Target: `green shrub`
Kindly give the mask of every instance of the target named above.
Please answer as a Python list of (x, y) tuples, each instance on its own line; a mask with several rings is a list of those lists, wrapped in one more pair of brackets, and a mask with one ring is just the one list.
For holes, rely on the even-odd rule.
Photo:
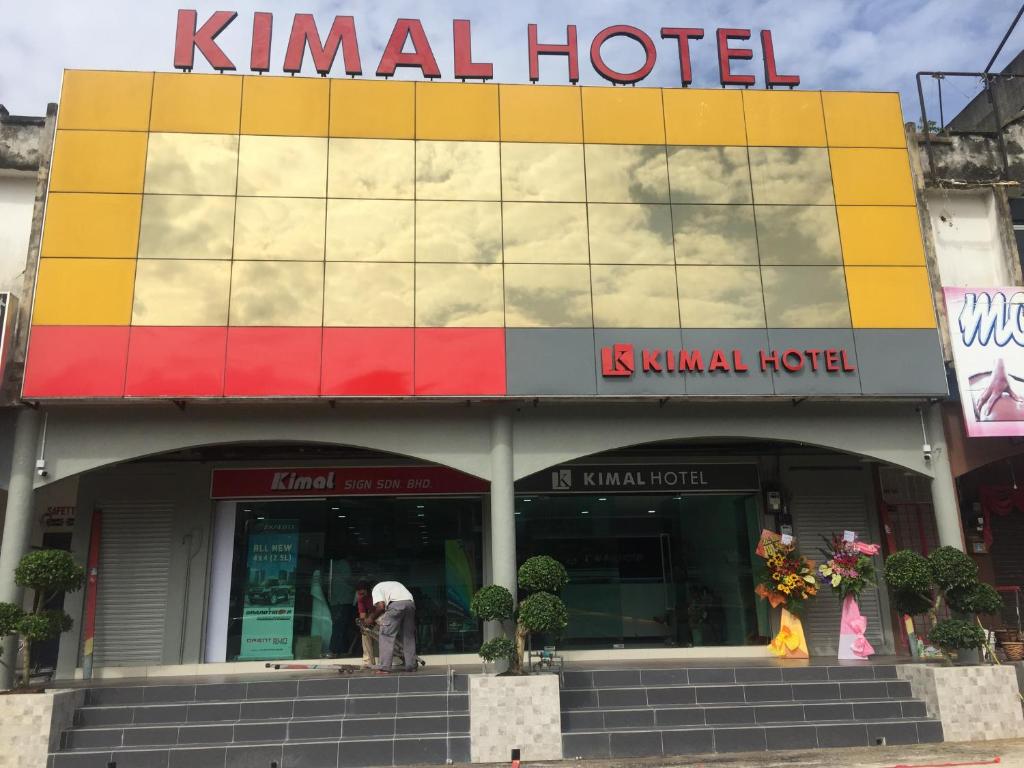
[(490, 585), (482, 588), (472, 598), (470, 608), (472, 615), (477, 618), (486, 621), (496, 620), (501, 621), (512, 620), (514, 613), (514, 599), (510, 591), (503, 586), (495, 585)]
[(85, 569), (76, 564), (70, 552), (52, 549), (43, 549), (30, 552), (23, 557), (15, 571), (15, 582), (20, 586), (31, 589), (48, 597), (58, 592), (74, 592), (81, 588), (85, 577)]
[(515, 643), (509, 638), (504, 636), (500, 636), (487, 641), (482, 644), (479, 651), (479, 655), (484, 661), (491, 662), (495, 662), (501, 660), (512, 660), (516, 653)]
[(548, 633), (556, 635), (561, 634), (568, 625), (568, 612), (562, 600), (555, 595), (547, 592), (536, 592), (525, 599), (519, 606), (519, 622), (526, 631), (537, 633)]
[(568, 575), (563, 565), (550, 556), (541, 555), (529, 558), (520, 567), (518, 571), (518, 583), (520, 588), (527, 592), (549, 592), (555, 594), (559, 594), (568, 582)]
[(997, 591), (990, 585), (983, 583), (976, 583), (969, 586), (949, 590), (946, 595), (949, 606), (954, 612), (965, 615), (976, 614), (983, 614), (992, 615), (1000, 613), (1004, 607), (1003, 600)]
[(931, 589), (932, 572), (927, 559), (918, 553), (911, 550), (901, 550), (887, 557), (885, 561), (885, 579), (890, 589), (894, 592), (915, 592), (926, 595)]
[(929, 634), (929, 642), (940, 647), (944, 651), (963, 649), (975, 649), (983, 646), (986, 638), (985, 631), (977, 624), (959, 619), (946, 619), (937, 623)]
[(52, 640), (71, 628), (73, 623), (71, 617), (59, 610), (51, 610), (33, 614), (25, 614), (16, 625), (16, 631), (25, 639), (31, 642), (38, 642)]
[(970, 557), (960, 550), (948, 546), (944, 546), (937, 549), (929, 555), (928, 560), (934, 582), (943, 592), (971, 586), (976, 582), (978, 569), (976, 564)]

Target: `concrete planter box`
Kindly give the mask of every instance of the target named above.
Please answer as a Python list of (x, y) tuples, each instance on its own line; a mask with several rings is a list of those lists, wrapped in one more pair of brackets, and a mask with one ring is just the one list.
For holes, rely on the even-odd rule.
[(1024, 737), (1024, 723), (1016, 671), (1013, 666), (965, 666), (955, 667), (926, 664), (912, 664), (897, 666), (898, 675), (911, 683), (913, 696), (925, 702), (928, 716), (942, 722), (944, 741), (978, 741)]
[(84, 691), (76, 690), (48, 691), (41, 694), (15, 694), (0, 696), (0, 743), (3, 747), (0, 751), (0, 768), (46, 768), (48, 753), (59, 750), (61, 733), (72, 725), (75, 710), (84, 703)]
[(469, 682), (470, 734), (471, 762), (476, 763), (509, 763), (512, 749), (519, 749), (522, 761), (562, 760), (562, 743), (559, 686), (559, 676), (549, 674), (537, 674), (526, 676), (508, 676), (472, 675)]

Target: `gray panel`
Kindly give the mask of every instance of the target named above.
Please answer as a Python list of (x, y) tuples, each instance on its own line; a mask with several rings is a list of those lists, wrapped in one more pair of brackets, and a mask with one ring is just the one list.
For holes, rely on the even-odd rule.
[(936, 329), (855, 329), (855, 334), (863, 394), (921, 395), (944, 396), (948, 394), (946, 374), (938, 333)]
[(507, 386), (509, 395), (592, 395), (597, 393), (593, 330), (589, 329), (506, 329), (506, 344)]
[[(713, 329), (687, 330), (683, 329), (683, 345), (688, 349), (699, 349), (702, 353), (705, 367), (709, 366), (714, 350), (722, 349), (731, 368), (737, 363), (748, 368), (745, 373), (733, 370), (685, 374), (687, 395), (774, 395), (772, 373), (761, 371), (759, 353), (768, 346), (768, 334), (764, 329)], [(734, 358), (733, 349), (738, 350), (739, 358)]]
[[(774, 376), (776, 395), (841, 395), (861, 393), (861, 385), (857, 372), (827, 371), (825, 349), (846, 349), (848, 362), (853, 367), (859, 369), (858, 361), (853, 332), (847, 329), (769, 329), (768, 333), (771, 348), (779, 353), (780, 359), (785, 351), (795, 349), (803, 353), (803, 367), (800, 371), (790, 372), (780, 363), (778, 372)], [(806, 353), (812, 350), (821, 350), (817, 357)], [(815, 358), (817, 362), (817, 371), (813, 370)], [(843, 367), (840, 361), (838, 367)]]
[[(653, 395), (682, 395), (686, 393), (685, 376), (675, 372), (642, 372), (642, 349), (660, 350), (671, 349), (677, 352), (682, 346), (682, 332), (677, 329), (595, 329), (595, 366), (597, 373), (597, 394), (622, 396)], [(608, 377), (601, 375), (601, 350), (605, 347), (611, 347), (616, 344), (632, 344), (635, 352), (635, 371), (632, 376)]]

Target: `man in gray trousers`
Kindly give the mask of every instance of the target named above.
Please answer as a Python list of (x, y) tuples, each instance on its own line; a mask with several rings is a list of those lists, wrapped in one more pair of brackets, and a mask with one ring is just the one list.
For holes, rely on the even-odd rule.
[(372, 626), (377, 617), (381, 617), (379, 621), (379, 665), (376, 671), (380, 674), (390, 674), (395, 641), (400, 632), (406, 672), (414, 672), (417, 668), (415, 614), (415, 604), (412, 595), (406, 587), (397, 581), (385, 581), (377, 584), (372, 590), (373, 609), (364, 621), (364, 626)]

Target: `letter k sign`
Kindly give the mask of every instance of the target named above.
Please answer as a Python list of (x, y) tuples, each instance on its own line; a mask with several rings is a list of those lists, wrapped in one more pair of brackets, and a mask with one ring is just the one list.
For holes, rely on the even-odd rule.
[(635, 370), (635, 357), (633, 344), (615, 344), (611, 347), (603, 347), (601, 353), (602, 375), (606, 377), (631, 377)]

